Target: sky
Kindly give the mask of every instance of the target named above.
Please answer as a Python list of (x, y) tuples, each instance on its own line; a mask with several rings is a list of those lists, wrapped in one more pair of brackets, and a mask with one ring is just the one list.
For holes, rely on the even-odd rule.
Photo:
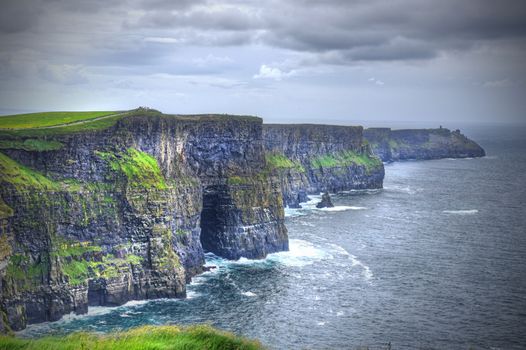
[(4, 114), (37, 111), (66, 110), (122, 110), (146, 106), (168, 113), (221, 113), (258, 115), (267, 122), (356, 124), (389, 126), (407, 121), (430, 126), (464, 123), (526, 123), (526, 1), (520, 0), (245, 0), (2, 0), (0, 15), (0, 112)]

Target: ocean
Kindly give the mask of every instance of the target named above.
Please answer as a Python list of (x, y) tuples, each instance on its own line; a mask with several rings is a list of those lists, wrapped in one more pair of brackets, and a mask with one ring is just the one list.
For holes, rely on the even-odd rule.
[(188, 287), (188, 299), (182, 300), (135, 301), (117, 308), (91, 307), (88, 315), (64, 317), (61, 321), (28, 326), (20, 336), (35, 336), (84, 330), (104, 332), (147, 324), (184, 324), (205, 323), (246, 336), (256, 338), (271, 349), (324, 349), (368, 347), (374, 349), (411, 349), (526, 349), (526, 137), (526, 128), (493, 127), (463, 128), (467, 135), (485, 147), (487, 156), (479, 159), (450, 159), (400, 162), (386, 165), (384, 188), (380, 190), (354, 191), (333, 195), (334, 209), (315, 209), (319, 196), (313, 196), (303, 209), (286, 209), (286, 223), (289, 231), (290, 251), (270, 255), (264, 260), (227, 261), (209, 254), (206, 263), (217, 268), (196, 277)]

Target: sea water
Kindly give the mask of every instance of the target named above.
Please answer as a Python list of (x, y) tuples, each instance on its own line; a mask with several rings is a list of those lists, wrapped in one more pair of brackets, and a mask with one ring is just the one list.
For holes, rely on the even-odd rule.
[(481, 143), (489, 155), (479, 159), (447, 159), (431, 161), (406, 161), (387, 165), (383, 190), (351, 191), (333, 196), (334, 208), (318, 210), (314, 207), (319, 198), (315, 196), (300, 209), (286, 209), (286, 221), (290, 238), (290, 251), (272, 254), (263, 260), (226, 261), (211, 254), (207, 254), (207, 264), (216, 268), (192, 279), (186, 300), (167, 299), (133, 302), (117, 308), (95, 307), (85, 316), (67, 316), (62, 321), (29, 326), (20, 336), (34, 336), (83, 330), (106, 332), (147, 324), (186, 324), (205, 323), (246, 336), (260, 339), (266, 346), (276, 349), (313, 349), (370, 347), (400, 349), (526, 349), (526, 145), (524, 128), (476, 128), (469, 135)]

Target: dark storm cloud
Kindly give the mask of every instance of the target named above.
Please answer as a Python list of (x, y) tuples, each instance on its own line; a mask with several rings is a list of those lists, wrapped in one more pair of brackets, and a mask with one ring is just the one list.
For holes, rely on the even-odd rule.
[(41, 4), (39, 1), (21, 0), (4, 0), (0, 5), (0, 33), (13, 33), (25, 31), (35, 26), (39, 19), (39, 15), (41, 12)]
[[(316, 53), (330, 53), (343, 61), (368, 60), (379, 61), (429, 59), (449, 50), (464, 50), (486, 41), (513, 38), (522, 40), (526, 35), (526, 4), (520, 0), (494, 1), (490, 0), (432, 1), (409, 0), (373, 1), (352, 1), (336, 0), (320, 1), (308, 0), (226, 1), (175, 2), (156, 0), (156, 6), (145, 6), (146, 2), (140, 2), (144, 11), (140, 17), (127, 22), (127, 27), (133, 29), (144, 28), (174, 31), (182, 28), (191, 29), (197, 33), (205, 31), (217, 31), (214, 41), (221, 42), (221, 36), (232, 36), (231, 32), (243, 32), (245, 40), (241, 40), (236, 44), (260, 43), (281, 48)], [(188, 42), (190, 35), (185, 36), (186, 43), (199, 45), (202, 36), (195, 34), (196, 42)]]
[[(116, 24), (108, 33), (105, 42), (114, 45), (114, 52), (108, 55), (109, 60), (120, 59), (131, 49), (120, 50), (120, 42), (145, 36), (164, 39), (165, 44), (204, 46), (239, 46), (254, 43), (301, 52), (318, 54), (320, 63), (346, 64), (355, 61), (391, 61), (431, 59), (449, 50), (465, 50), (484, 43), (501, 39), (518, 40), (517, 49), (523, 49), (526, 35), (526, 6), (523, 0), (450, 0), (436, 1), (410, 0), (370, 1), (330, 0), (321, 1), (309, 0), (244, 0), (131, 0), (123, 1), (9, 0), (4, 2), (0, 14), (0, 33), (8, 34), (34, 30), (44, 17), (49, 20), (39, 28), (42, 36), (57, 29), (62, 21), (73, 14), (84, 16), (74, 29), (83, 32), (97, 31), (101, 22)], [(155, 50), (160, 55), (168, 52), (159, 45)]]

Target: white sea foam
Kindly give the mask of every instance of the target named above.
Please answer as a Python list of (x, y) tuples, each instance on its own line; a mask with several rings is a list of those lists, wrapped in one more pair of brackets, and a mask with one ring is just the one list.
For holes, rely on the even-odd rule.
[(392, 186), (386, 186), (385, 185), (384, 190), (396, 192), (406, 193), (412, 195), (418, 192), (422, 191), (422, 189), (418, 188), (412, 188), (408, 186), (394, 185)]
[(331, 244), (333, 243), (329, 244), (333, 250), (339, 254), (350, 257), (350, 253), (342, 247), (336, 244)]
[(350, 255), (351, 261), (352, 266), (357, 266), (361, 268), (363, 277), (368, 281), (369, 281), (373, 278), (373, 274), (369, 267), (360, 261), (356, 256), (352, 255)]
[(286, 207), (288, 208), (284, 208), (285, 217), (295, 217), (307, 215), (301, 208), (290, 208)]
[(189, 289), (187, 289), (186, 299), (194, 299), (199, 297), (203, 295), (199, 293)]
[(293, 266), (300, 267), (312, 264), (316, 261), (327, 259), (333, 259), (332, 255), (316, 246), (312, 243), (307, 241), (296, 239), (289, 239), (289, 251), (281, 252), (270, 254), (267, 258), (267, 260), (281, 263), (288, 266)]
[(247, 292), (242, 292), (241, 294), (248, 297), (253, 297), (257, 296), (256, 294), (250, 291), (245, 291)]
[(123, 305), (121, 306), (129, 307), (134, 306), (143, 305), (151, 301), (152, 300), (131, 300), (133, 301), (129, 301)]
[(478, 213), (478, 210), (476, 209), (469, 209), (465, 210), (443, 210), (442, 212), (446, 214), (450, 214), (465, 215), (470, 215)]
[(351, 210), (365, 210), (369, 208), (357, 206), (336, 206), (334, 207), (326, 208), (322, 208), (318, 210), (326, 211), (335, 212)]

